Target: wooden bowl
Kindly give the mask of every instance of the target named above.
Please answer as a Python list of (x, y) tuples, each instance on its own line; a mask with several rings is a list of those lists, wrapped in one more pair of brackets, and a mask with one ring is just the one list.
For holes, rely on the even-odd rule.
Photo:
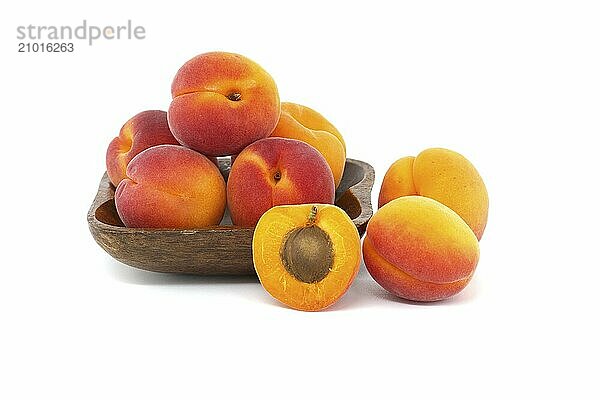
[[(117, 214), (114, 201), (114, 188), (105, 172), (101, 180), (97, 194), (89, 210), (87, 217), (89, 228), (96, 242), (108, 253), (117, 260), (130, 266), (154, 272), (177, 273), (204, 275), (255, 275), (253, 264), (251, 247), (254, 228), (232, 227), (230, 218), (227, 213), (219, 226), (190, 230), (162, 229), (142, 229), (125, 227)], [(345, 210), (353, 221), (362, 237), (372, 215), (371, 194), (374, 178), (374, 170), (372, 166), (362, 161), (347, 159), (343, 177), (336, 193), (336, 205)], [(229, 159), (219, 159), (219, 167), (226, 180), (231, 166)]]

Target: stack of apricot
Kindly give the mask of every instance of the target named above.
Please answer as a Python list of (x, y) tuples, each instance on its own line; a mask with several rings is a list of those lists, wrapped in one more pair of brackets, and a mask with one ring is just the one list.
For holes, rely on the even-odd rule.
[[(291, 103), (281, 103), (275, 81), (261, 66), (241, 55), (222, 52), (200, 54), (186, 62), (176, 74), (171, 87), (172, 100), (167, 112), (155, 110), (141, 112), (126, 122), (108, 147), (106, 158), (108, 176), (115, 187), (115, 207), (125, 226), (135, 228), (193, 229), (219, 225), (228, 206), (234, 226), (254, 227), (253, 246), (254, 267), (264, 288), (275, 298), (295, 309), (311, 311), (324, 309), (337, 301), (347, 291), (359, 270), (361, 249), (358, 231), (346, 213), (334, 205), (336, 187), (340, 184), (346, 160), (346, 147), (342, 135), (325, 117), (308, 107)], [(369, 222), (363, 246), (364, 261), (373, 278), (386, 289), (403, 298), (420, 301), (435, 301), (452, 296), (464, 288), (472, 277), (479, 255), (478, 242), (486, 225), (488, 201), (486, 189), (477, 171), (463, 156), (445, 149), (428, 149), (416, 157), (406, 157), (395, 162), (385, 176), (379, 199), (380, 209)], [(231, 157), (232, 166), (226, 183), (218, 167), (218, 157)]]

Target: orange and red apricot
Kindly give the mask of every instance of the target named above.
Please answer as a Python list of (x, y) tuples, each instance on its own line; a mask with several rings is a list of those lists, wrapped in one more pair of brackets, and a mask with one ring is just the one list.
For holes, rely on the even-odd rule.
[(168, 119), (171, 130), (179, 142), (185, 146), (209, 156), (225, 156), (239, 153), (245, 147), (255, 141), (269, 136), (277, 124), (280, 113), (280, 103), (277, 87), (271, 76), (255, 62), (238, 54), (222, 52), (212, 52), (199, 55), (186, 62), (177, 72), (171, 87), (172, 101), (168, 111)]
[(161, 145), (143, 151), (131, 160), (127, 167), (126, 176), (118, 186), (115, 193), (115, 206), (120, 217), (126, 227), (147, 228), (169, 228), (190, 229), (218, 225), (223, 216), (226, 203), (226, 189), (225, 182), (219, 170), (211, 160), (199, 153), (181, 146)]
[(388, 203), (378, 210), (371, 219), (368, 224), (363, 244), (363, 254), (366, 267), (373, 278), (385, 289), (398, 296), (409, 300), (422, 301), (433, 301), (447, 298), (461, 291), (469, 283), (479, 259), (479, 243), (474, 233), (459, 215), (438, 201), (422, 196), (403, 196)]
[(310, 203), (333, 203), (335, 199), (335, 187), (332, 172), (323, 156), (313, 147), (299, 140), (280, 138), (268, 138), (257, 141), (245, 148), (235, 159), (230, 172), (227, 184), (227, 201), (233, 223), (242, 226), (254, 226), (265, 211), (274, 206)]
[(179, 144), (170, 131), (167, 120), (167, 112), (158, 110), (148, 110), (137, 114), (126, 122), (122, 127), (118, 136), (111, 141), (107, 150), (106, 157), (107, 172), (112, 185), (117, 186), (126, 176), (125, 171), (130, 160), (145, 149), (162, 144), (170, 144), (177, 145)]

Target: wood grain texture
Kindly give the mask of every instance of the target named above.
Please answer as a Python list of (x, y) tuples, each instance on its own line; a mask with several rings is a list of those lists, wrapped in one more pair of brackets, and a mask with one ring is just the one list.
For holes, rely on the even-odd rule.
[[(255, 275), (251, 251), (253, 228), (233, 227), (227, 214), (220, 226), (191, 230), (159, 229), (141, 229), (125, 227), (117, 214), (114, 201), (114, 188), (105, 172), (101, 180), (97, 194), (89, 210), (87, 217), (89, 228), (95, 240), (106, 252), (119, 261), (133, 267), (156, 272), (207, 275)], [(357, 160), (347, 159), (343, 177), (336, 193), (336, 204), (347, 212), (362, 236), (373, 213), (371, 202), (371, 192), (374, 180), (374, 171), (371, 165)], [(219, 168), (226, 179), (230, 168), (229, 159), (219, 159)]]

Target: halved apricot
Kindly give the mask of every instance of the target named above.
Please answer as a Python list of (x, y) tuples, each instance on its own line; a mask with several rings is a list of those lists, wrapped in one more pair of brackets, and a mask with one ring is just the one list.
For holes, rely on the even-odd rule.
[(279, 205), (270, 209), (262, 215), (256, 227), (253, 238), (253, 256), (254, 266), (261, 283), (267, 292), (276, 299), (294, 309), (306, 311), (318, 311), (330, 306), (343, 296), (353, 281), (359, 269), (361, 256), (360, 249), (360, 238), (356, 228), (346, 213), (341, 209), (333, 205), (324, 204)]

